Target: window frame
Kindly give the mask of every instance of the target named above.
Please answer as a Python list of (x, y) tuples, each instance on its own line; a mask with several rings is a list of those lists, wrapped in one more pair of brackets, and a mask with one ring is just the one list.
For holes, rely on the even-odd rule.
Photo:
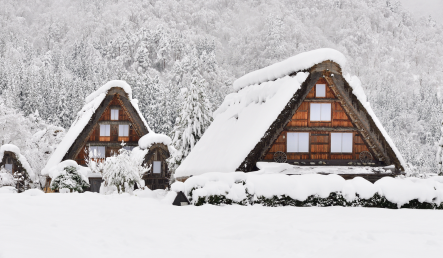
[[(152, 168), (152, 173), (155, 174), (161, 174), (162, 172), (162, 162), (160, 161), (153, 161)], [(159, 172), (155, 172), (156, 170), (155, 171), (156, 165), (154, 164), (159, 164), (159, 168), (158, 166)]]
[[(5, 163), (4, 165), (4, 169), (10, 173), (12, 174), (13, 172), (13, 164), (11, 163)], [(11, 169), (8, 169), (9, 168)]]
[[(311, 137), (309, 132), (287, 132), (286, 135), (286, 153), (296, 153), (309, 154), (310, 152), (310, 137)], [(289, 151), (289, 146), (288, 142), (290, 138), (288, 135), (290, 134), (296, 134), (297, 136), (297, 150), (295, 151)], [(300, 149), (300, 134), (307, 134), (308, 138), (307, 145), (307, 152), (301, 152)]]
[[(108, 124), (100, 124), (99, 135), (101, 137), (110, 137), (110, 132), (111, 126)], [(103, 130), (102, 129), (102, 128), (106, 128)], [(103, 135), (102, 133), (103, 132)]]
[[(88, 149), (88, 153), (89, 151), (88, 156), (92, 159), (105, 159), (106, 157), (106, 146), (89, 146)], [(98, 149), (100, 148), (102, 148), (103, 149), (103, 155), (97, 156), (94, 155), (94, 152), (92, 156), (91, 155), (91, 148), (93, 149), (92, 152), (95, 149), (97, 149), (97, 155), (98, 154), (102, 154)]]
[[(309, 122), (332, 122), (332, 114), (333, 112), (332, 107), (332, 103), (328, 102), (320, 103), (310, 103), (309, 108)], [(312, 113), (313, 108), (311, 107), (314, 105), (320, 105), (320, 120), (312, 120), (312, 116), (313, 112)], [(323, 105), (329, 105), (329, 120), (322, 120), (322, 109)]]
[[(99, 133), (99, 141), (111, 141), (111, 125), (109, 124), (100, 124)], [(104, 130), (104, 135), (102, 135), (102, 133)], [(103, 131), (102, 128), (105, 128)], [(109, 135), (106, 135), (107, 134)]]
[[(119, 125), (118, 136), (121, 137), (129, 137), (129, 133), (130, 127), (129, 129), (129, 124), (121, 124)], [(121, 133), (122, 131), (126, 131), (121, 129), (122, 128), (127, 128), (126, 133), (128, 134), (126, 135), (122, 135)], [(124, 133), (126, 132), (122, 132)]]
[[(318, 83), (320, 84), (316, 84), (315, 87), (315, 98), (326, 98), (327, 92), (326, 87), (327, 85), (323, 83)], [(317, 95), (318, 91), (318, 87), (316, 86), (320, 86), (318, 85), (324, 86), (324, 96), (319, 96)]]
[[(110, 120), (117, 121), (119, 120), (119, 109), (111, 108), (110, 111), (111, 112), (111, 116)], [(115, 115), (116, 114), (112, 114), (115, 113), (115, 112), (117, 113), (116, 116), (117, 115), (115, 119)]]
[[(355, 153), (354, 152), (354, 133), (350, 132), (331, 132), (330, 135), (330, 154), (347, 154), (347, 155)], [(336, 151), (333, 151), (333, 134), (339, 134), (341, 135), (340, 142), (340, 152)], [(350, 135), (351, 136), (350, 139), (351, 140), (350, 145), (351, 149), (350, 152), (344, 152), (343, 149), (344, 144), (343, 143), (344, 138), (343, 137), (344, 134)]]

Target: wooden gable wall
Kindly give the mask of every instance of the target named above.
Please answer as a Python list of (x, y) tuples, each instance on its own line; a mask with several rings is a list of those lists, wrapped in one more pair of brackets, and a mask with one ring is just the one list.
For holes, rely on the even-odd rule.
[[(138, 146), (138, 141), (142, 135), (140, 135), (134, 127), (134, 122), (131, 118), (125, 106), (121, 100), (119, 95), (115, 94), (110, 102), (94, 126), (92, 131), (90, 134), (88, 139), (79, 152), (74, 160), (79, 164), (84, 165), (85, 163), (86, 153), (88, 146), (105, 146), (105, 156), (109, 157), (118, 152), (121, 147), (121, 142), (124, 141), (127, 146)], [(122, 124), (129, 125), (129, 137), (123, 137), (119, 136), (119, 125)], [(100, 136), (100, 124), (110, 125), (110, 136)], [(111, 120), (111, 109), (119, 109), (118, 120)]]
[[(332, 161), (333, 164), (346, 164), (353, 161), (360, 162), (359, 157), (360, 153), (364, 151), (371, 153), (373, 157), (376, 157), (370, 150), (357, 129), (347, 114), (338, 98), (337, 98), (324, 78), (319, 78), (315, 84), (326, 84), (326, 92), (325, 97), (316, 97), (316, 87), (314, 86), (309, 92), (295, 113), (286, 125), (283, 130), (262, 159), (266, 161), (274, 161), (274, 154), (277, 152), (285, 152), (288, 162), (319, 161)], [(287, 152), (287, 134), (290, 132), (300, 132), (309, 133), (309, 152), (301, 153)], [(331, 153), (331, 133), (341, 133), (353, 133), (352, 140), (352, 153)], [(310, 105), (313, 103), (331, 103), (331, 121), (310, 121)], [(378, 163), (375, 159), (373, 162)]]

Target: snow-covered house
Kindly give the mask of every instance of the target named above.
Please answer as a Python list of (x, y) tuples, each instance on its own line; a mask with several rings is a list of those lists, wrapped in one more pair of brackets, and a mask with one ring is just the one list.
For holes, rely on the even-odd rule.
[(175, 176), (179, 180), (184, 180), (190, 176), (210, 172), (255, 171), (258, 161), (287, 163), (301, 167), (301, 171), (307, 171), (305, 166), (326, 167), (330, 166), (367, 167), (382, 167), (392, 165), (397, 173), (404, 169), (404, 160), (371, 108), (364, 93), (358, 77), (342, 74), (342, 69), (346, 64), (346, 59), (341, 52), (331, 49), (319, 49), (299, 54), (284, 61), (245, 75), (234, 82), (233, 87), (236, 92), (227, 96), (221, 106), (214, 113), (214, 121), (183, 163), (177, 168)]
[[(132, 98), (132, 88), (124, 81), (115, 80), (107, 83), (91, 94), (85, 100), (85, 105), (79, 112), (75, 121), (74, 121), (66, 135), (48, 161), (45, 167), (42, 171), (42, 175), (48, 175), (52, 169), (58, 165), (61, 161), (68, 160), (74, 160), (80, 165), (85, 165), (85, 158), (91, 153), (92, 157), (98, 159), (104, 159), (118, 153), (123, 140), (126, 144), (124, 148), (132, 149), (137, 146), (140, 138), (151, 131), (146, 121), (140, 111), (137, 104), (137, 100)], [(100, 187), (101, 178), (96, 175), (89, 178), (91, 186)]]
[(151, 132), (144, 136), (139, 140), (139, 146), (141, 150), (147, 150), (144, 160), (144, 163), (152, 168), (141, 178), (145, 181), (145, 185), (152, 190), (159, 189), (165, 189), (169, 187), (170, 172), (166, 161), (175, 150), (171, 145), (172, 141), (170, 137), (162, 134), (158, 134)]
[(26, 158), (21, 154), (20, 149), (16, 146), (12, 144), (5, 144), (0, 147), (0, 173), (5, 173), (9, 174), (11, 179), (14, 178), (14, 186), (20, 191), (28, 189), (30, 186), (29, 184), (35, 180), (35, 175), (33, 171)]

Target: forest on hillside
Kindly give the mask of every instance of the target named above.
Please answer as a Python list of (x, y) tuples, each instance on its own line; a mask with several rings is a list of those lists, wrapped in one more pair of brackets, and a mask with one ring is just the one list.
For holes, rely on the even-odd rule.
[(13, 143), (21, 148), (37, 171), (42, 167), (60, 139), (64, 129), (68, 129), (84, 103), (84, 98), (107, 81), (115, 79), (125, 80), (132, 86), (134, 98), (138, 98), (140, 108), (152, 129), (172, 136), (184, 99), (181, 94), (196, 77), (203, 79), (207, 98), (213, 111), (220, 105), (226, 95), (232, 91), (232, 81), (246, 73), (264, 67), (302, 52), (324, 47), (338, 49), (348, 58), (348, 64), (344, 71), (359, 76), (372, 107), (408, 163), (408, 171), (414, 173), (437, 172), (436, 156), (438, 141), (441, 135), (442, 107), (441, 92), (443, 77), (443, 27), (430, 17), (415, 19), (397, 1), (363, 0), (247, 0), (243, 1), (227, 0), (71, 0), (29, 0), (23, 1), (3, 0), (0, 11), (0, 132), (2, 143)]

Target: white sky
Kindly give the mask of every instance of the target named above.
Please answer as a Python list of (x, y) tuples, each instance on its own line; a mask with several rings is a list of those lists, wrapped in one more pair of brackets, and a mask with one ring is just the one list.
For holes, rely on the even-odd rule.
[(418, 17), (431, 15), (433, 19), (441, 24), (443, 24), (443, 18), (442, 14), (443, 10), (443, 0), (399, 0), (405, 8), (418, 18)]

